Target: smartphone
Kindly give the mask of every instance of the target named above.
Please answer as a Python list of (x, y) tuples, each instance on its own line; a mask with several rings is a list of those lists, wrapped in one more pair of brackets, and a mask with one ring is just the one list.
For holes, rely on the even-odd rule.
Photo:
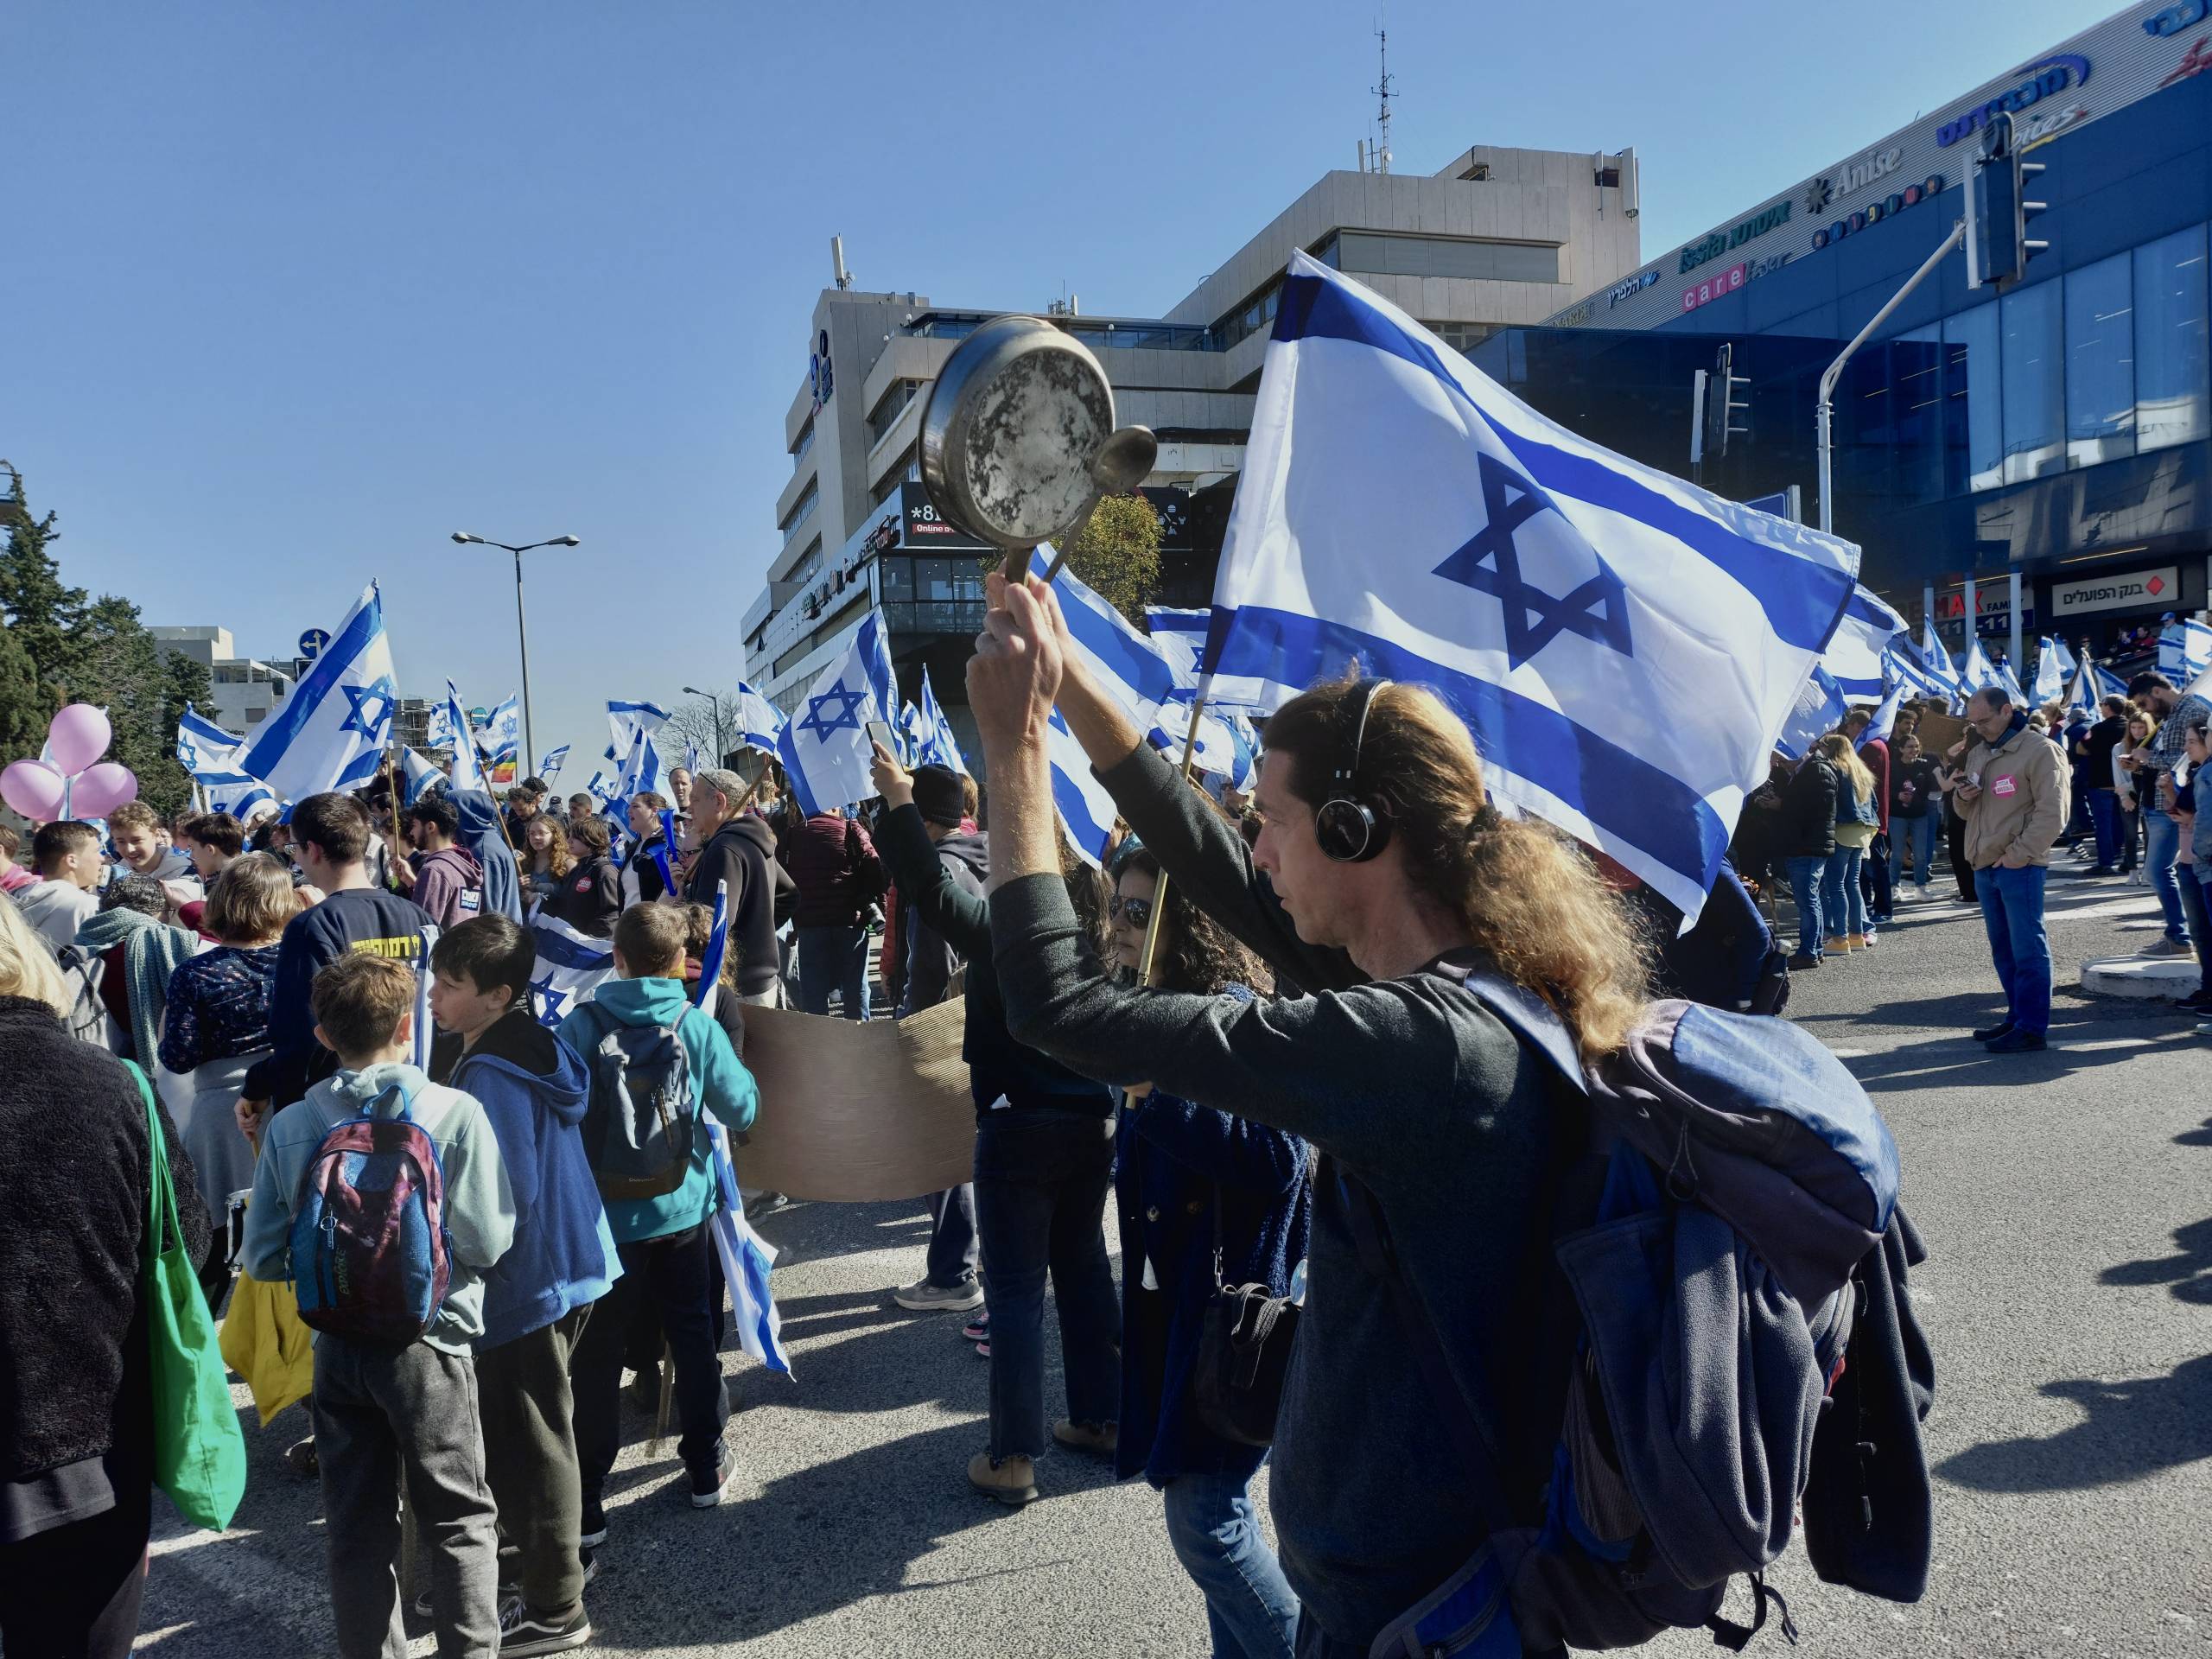
[(866, 722), (865, 730), (871, 740), (895, 757), (899, 753), (892, 728), (887, 722), (879, 720), (872, 720)]

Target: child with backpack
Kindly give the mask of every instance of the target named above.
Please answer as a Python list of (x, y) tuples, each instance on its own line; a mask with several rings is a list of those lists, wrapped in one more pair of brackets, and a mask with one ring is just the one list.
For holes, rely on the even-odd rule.
[(644, 1298), (657, 1310), (673, 1360), (675, 1397), (692, 1505), (704, 1509), (721, 1503), (734, 1477), (734, 1465), (721, 1440), (729, 1409), (712, 1326), (709, 1222), (718, 1202), (703, 1113), (710, 1111), (734, 1134), (749, 1128), (757, 1110), (757, 1086), (713, 1017), (691, 1004), (683, 979), (686, 931), (683, 912), (666, 906), (636, 906), (622, 914), (613, 936), (616, 974), (563, 1020), (557, 1035), (583, 1058), (591, 1084), (582, 1134), (619, 1250), (622, 1272), (585, 1329), (575, 1358), (575, 1431), (583, 1486), (583, 1543), (595, 1548), (607, 1536), (602, 1491), (620, 1445), (619, 1392), (627, 1332)]
[(397, 1576), (401, 1478), (430, 1554), (432, 1599), (442, 1659), (493, 1656), (499, 1649), (495, 1510), (486, 1479), (472, 1343), (484, 1333), (485, 1276), (513, 1242), (516, 1209), (506, 1169), (485, 1110), (472, 1096), (432, 1084), (402, 1056), (410, 1052), (417, 981), (409, 965), (376, 954), (342, 954), (315, 974), (310, 997), (316, 1038), (336, 1054), (340, 1069), (276, 1115), (264, 1135), (242, 1258), (255, 1278), (293, 1281), (302, 1319), (316, 1331), (313, 1407), (338, 1650), (342, 1659), (373, 1659), (406, 1650)]
[(574, 1433), (570, 1364), (590, 1310), (621, 1271), (582, 1135), (589, 1080), (581, 1058), (533, 1016), (527, 995), (537, 955), (532, 935), (502, 914), (466, 918), (440, 938), (432, 952), (431, 1009), (442, 1032), (460, 1037), (465, 1051), (448, 1081), (481, 1103), (508, 1172), (517, 1214), (514, 1243), (484, 1281), (483, 1332), (474, 1344), (486, 1467), (504, 1536), (501, 1582), (517, 1588), (501, 1599), (499, 1652), (508, 1659), (576, 1649), (593, 1636), (581, 1596), (589, 1576), (589, 1553), (582, 1549), (582, 1486)]

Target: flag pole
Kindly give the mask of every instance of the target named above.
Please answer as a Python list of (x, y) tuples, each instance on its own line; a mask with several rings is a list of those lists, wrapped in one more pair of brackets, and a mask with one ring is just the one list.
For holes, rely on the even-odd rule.
[[(1158, 875), (1153, 906), (1140, 961), (1138, 981), (1139, 987), (1148, 987), (1170, 880), (1163, 863)], [(1186, 787), (1192, 771), (1198, 724), (1210, 695), (1211, 675), (1203, 677), (1191, 711), (1178, 772)]]

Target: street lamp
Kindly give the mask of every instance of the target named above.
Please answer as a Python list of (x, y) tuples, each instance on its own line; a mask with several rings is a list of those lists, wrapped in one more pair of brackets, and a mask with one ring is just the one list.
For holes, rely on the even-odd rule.
[(713, 692), (687, 686), (683, 688), (685, 694), (706, 697), (712, 706), (716, 738), (715, 766), (719, 767), (723, 765), (728, 751), (718, 695)]
[(474, 534), (454, 531), (450, 539), (459, 544), (481, 544), (499, 548), (514, 556), (518, 608), (518, 631), (521, 664), (524, 726), (523, 754), (518, 761), (518, 775), (523, 775), (536, 765), (536, 753), (531, 719), (524, 606), (522, 553), (549, 546), (575, 547), (580, 545), (580, 538), (572, 534), (520, 546), (499, 543)]

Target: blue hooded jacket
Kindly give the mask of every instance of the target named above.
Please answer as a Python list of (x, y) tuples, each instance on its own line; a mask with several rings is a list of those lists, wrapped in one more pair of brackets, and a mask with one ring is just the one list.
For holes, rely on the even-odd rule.
[(474, 1344), (480, 1350), (496, 1347), (536, 1331), (603, 1295), (621, 1272), (617, 1250), (579, 1130), (589, 1095), (587, 1071), (576, 1054), (524, 1010), (516, 1010), (493, 1025), (465, 1054), (450, 1078), (450, 1086), (477, 1098), (493, 1128), (512, 1184), (517, 1219), (513, 1244), (484, 1277), (484, 1334)]
[(504, 915), (518, 925), (524, 923), (521, 884), (517, 861), (500, 824), (497, 805), (487, 791), (457, 790), (451, 792), (459, 820), (460, 841), (474, 854), (482, 868), (482, 913)]

